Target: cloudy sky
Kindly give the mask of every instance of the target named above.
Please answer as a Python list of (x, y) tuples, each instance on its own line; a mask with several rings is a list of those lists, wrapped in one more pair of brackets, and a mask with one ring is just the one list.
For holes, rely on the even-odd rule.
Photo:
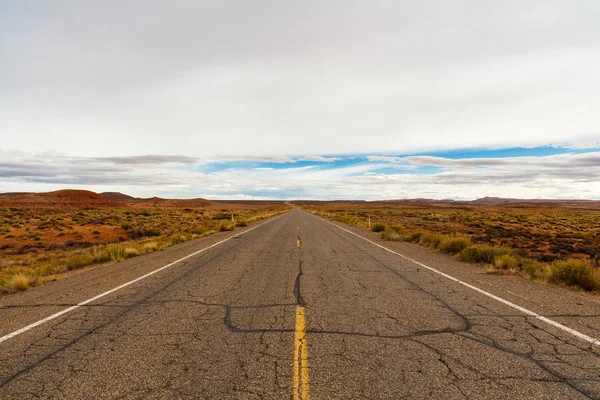
[(464, 199), (491, 196), (531, 198), (600, 198), (600, 2), (595, 0), (541, 1), (376, 1), (330, 0), (280, 1), (125, 0), (53, 1), (7, 0), (0, 3), (0, 192), (80, 188), (98, 191), (119, 191), (138, 196), (230, 198), (257, 198), (374, 199), (419, 197)]

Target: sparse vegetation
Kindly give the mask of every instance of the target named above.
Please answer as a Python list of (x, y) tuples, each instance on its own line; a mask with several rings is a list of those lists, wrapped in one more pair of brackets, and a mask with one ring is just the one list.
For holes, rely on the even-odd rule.
[(600, 253), (600, 211), (594, 210), (557, 208), (543, 209), (528, 207), (464, 207), (400, 206), (388, 203), (347, 203), (312, 204), (304, 209), (319, 215), (346, 223), (367, 228), (369, 219), (379, 220), (370, 229), (381, 234), (382, 238), (393, 241), (404, 241), (419, 244), (435, 250), (455, 255), (463, 261), (489, 265), (490, 272), (515, 274), (539, 281), (594, 292), (600, 292), (600, 270), (597, 265), (597, 257)]
[[(59, 274), (93, 265), (115, 262), (160, 250), (169, 246), (221, 231), (230, 231), (239, 226), (246, 226), (250, 223), (289, 210), (290, 206), (282, 203), (248, 204), (229, 205), (216, 203), (200, 208), (151, 207), (109, 208), (73, 207), (0, 207), (0, 294), (28, 289), (54, 279)], [(236, 223), (231, 220), (231, 209), (235, 209)]]

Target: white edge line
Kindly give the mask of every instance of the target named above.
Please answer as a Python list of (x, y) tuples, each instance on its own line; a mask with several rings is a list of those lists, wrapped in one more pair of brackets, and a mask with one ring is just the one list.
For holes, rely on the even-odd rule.
[(500, 302), (521, 312), (571, 334), (576, 337), (592, 344), (600, 346), (600, 340), (594, 338), (555, 321), (534, 312), (495, 295), (438, 270), (428, 266), (411, 258), (390, 249), (344, 228), (325, 219), (315, 215), (315, 216), (323, 221), (364, 240), (372, 244), (424, 268), (471, 289)]
[(285, 214), (285, 213), (237, 234), (233, 234), (229, 237), (179, 259), (141, 276), (95, 296), (60, 311), (17, 330), (4, 336), (0, 337), (0, 343), (19, 335), (25, 332), (79, 308), (90, 303), (128, 286), (144, 279), (176, 264), (187, 259), (221, 244), (237, 236), (242, 235), (279, 218)]

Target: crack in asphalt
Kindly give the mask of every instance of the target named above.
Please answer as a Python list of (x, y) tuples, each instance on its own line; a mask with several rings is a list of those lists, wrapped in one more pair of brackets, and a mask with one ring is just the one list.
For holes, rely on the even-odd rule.
[[(565, 375), (542, 360), (536, 359), (533, 349), (528, 353), (524, 353), (514, 350), (502, 345), (497, 341), (482, 334), (473, 331), (473, 326), (468, 317), (476, 315), (463, 314), (436, 295), (419, 286), (412, 280), (371, 253), (361, 248), (362, 242), (358, 245), (354, 239), (344, 236), (340, 232), (325, 224), (326, 229), (346, 243), (350, 243), (353, 248), (374, 262), (392, 273), (421, 292), (433, 298), (456, 316), (462, 320), (463, 326), (457, 329), (428, 333), (421, 335), (409, 334), (403, 337), (391, 337), (392, 339), (401, 338), (411, 338), (421, 336), (427, 336), (438, 333), (446, 333), (463, 337), (467, 339), (493, 348), (497, 350), (528, 361), (555, 378), (555, 380), (564, 384), (587, 398), (595, 398), (599, 394), (579, 385), (578, 380)], [(561, 343), (568, 343), (567, 341), (555, 335), (538, 325), (534, 325), (527, 316), (512, 314), (511, 317), (524, 321), (536, 331), (542, 331)], [(425, 345), (421, 339), (417, 342), (443, 357), (443, 353), (431, 346)], [(503, 319), (503, 315), (497, 314), (476, 302), (478, 306), (487, 310), (491, 316)], [(592, 346), (586, 344), (581, 350), (595, 350)], [(600, 382), (600, 378), (586, 380), (584, 381)], [(539, 343), (544, 343), (534, 335), (530, 334)], [(442, 280), (438, 280), (442, 284), (446, 284)]]
[[(14, 374), (0, 381), (0, 388), (4, 387), (18, 377), (31, 370), (42, 363), (77, 343), (84, 338), (91, 335), (100, 329), (112, 323), (143, 304), (147, 300), (165, 291), (170, 287), (185, 278), (192, 273), (230, 252), (248, 240), (249, 235), (245, 235), (244, 240), (232, 242), (232, 246), (219, 249), (213, 257), (208, 258), (195, 266), (189, 269), (180, 276), (172, 280), (151, 293), (140, 300), (136, 301), (130, 305), (122, 306), (123, 310), (119, 312), (111, 319), (105, 323), (95, 327), (76, 337), (57, 349), (20, 370)], [(52, 326), (51, 332), (47, 337), (58, 327), (70, 320), (76, 319), (76, 315), (63, 320)], [(30, 346), (36, 342), (35, 341), (30, 344)], [(205, 252), (202, 256), (206, 256)]]

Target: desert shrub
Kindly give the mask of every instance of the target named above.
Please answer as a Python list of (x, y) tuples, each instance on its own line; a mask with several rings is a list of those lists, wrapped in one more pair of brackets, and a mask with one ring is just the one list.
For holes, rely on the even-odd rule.
[(189, 229), (189, 232), (193, 234), (201, 235), (207, 232), (208, 229), (203, 225), (194, 225), (193, 227)]
[(123, 253), (125, 258), (128, 258), (137, 256), (141, 253), (135, 248), (131, 247), (126, 247), (128, 248), (125, 248)]
[(145, 243), (143, 246), (145, 252), (151, 252), (157, 249), (158, 246), (156, 242), (148, 242), (150, 243)]
[(179, 244), (185, 242), (185, 238), (179, 235), (175, 235), (177, 236), (173, 236), (170, 241), (172, 246), (173, 245)]
[(519, 262), (518, 258), (512, 255), (508, 254), (504, 254), (495, 258), (494, 262), (494, 266), (499, 269), (510, 270), (515, 270), (519, 268)]
[(408, 234), (405, 236), (405, 240), (409, 242), (418, 243), (423, 235), (424, 235), (424, 232), (420, 231), (416, 231), (418, 232), (413, 232)]
[(107, 247), (107, 251), (111, 261), (122, 261), (125, 257), (124, 253), (124, 249), (122, 245), (112, 245)]
[(95, 246), (92, 250), (92, 254), (93, 262), (96, 263), (103, 263), (111, 261), (111, 256), (107, 248), (104, 248), (99, 246)]
[(24, 291), (30, 288), (32, 279), (28, 276), (22, 273), (11, 276), (6, 283), (6, 288), (11, 291)]
[(395, 230), (391, 229), (387, 229), (381, 232), (381, 237), (387, 240), (394, 241), (399, 241), (403, 240), (402, 236)]
[(459, 253), (470, 245), (471, 245), (470, 239), (463, 237), (452, 237), (443, 239), (439, 246), (440, 250), (446, 253), (455, 254)]
[(23, 237), (25, 239), (41, 240), (42, 234), (41, 232), (37, 231), (29, 231), (24, 234)]
[(38, 267), (36, 271), (37, 274), (41, 276), (48, 276), (53, 274), (56, 273), (56, 269), (51, 265), (43, 265), (39, 267)]
[(376, 223), (371, 226), (371, 231), (376, 232), (381, 232), (385, 231), (386, 227), (386, 225), (382, 223)]
[(549, 282), (560, 284), (564, 284), (568, 286), (575, 286), (590, 291), (600, 290), (600, 272), (592, 266), (589, 262), (581, 260), (568, 260), (564, 261), (555, 261), (550, 268), (550, 274), (548, 278)]
[(520, 266), (519, 269), (530, 277), (536, 279), (544, 279), (547, 274), (548, 266), (538, 261), (532, 260), (523, 260), (523, 262)]
[(235, 226), (235, 224), (231, 222), (228, 222), (222, 221), (219, 226), (219, 231), (230, 231), (234, 230)]
[(236, 222), (236, 226), (239, 227), (247, 227), (248, 225), (247, 221), (245, 220), (240, 220)]
[(134, 228), (129, 230), (128, 233), (130, 238), (135, 239), (146, 237), (160, 236), (161, 233), (159, 229), (150, 228), (144, 227), (136, 229)]
[(432, 233), (425, 233), (420, 237), (419, 244), (421, 244), (434, 249), (438, 249), (440, 246), (443, 240), (445, 239), (443, 235)]
[(88, 253), (76, 253), (78, 254), (73, 254), (69, 256), (66, 260), (66, 265), (69, 270), (73, 270), (92, 264), (93, 260), (92, 256)]
[(496, 258), (507, 254), (511, 254), (511, 250), (507, 248), (499, 247), (494, 247), (482, 245), (473, 245), (475, 246), (470, 246), (461, 251), (460, 256), (460, 260), (467, 262), (476, 262), (481, 263), (492, 264)]

